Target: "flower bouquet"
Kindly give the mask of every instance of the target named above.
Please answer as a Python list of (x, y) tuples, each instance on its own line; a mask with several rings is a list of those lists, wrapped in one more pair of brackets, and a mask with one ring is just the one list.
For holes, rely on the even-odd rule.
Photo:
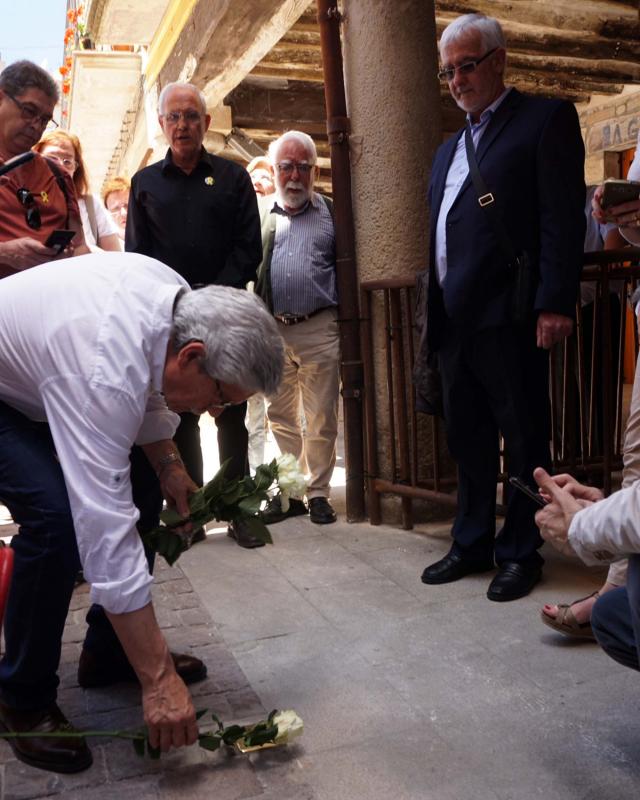
[(268, 529), (259, 515), (260, 506), (269, 496), (269, 491), (275, 483), (281, 495), (283, 507), (286, 511), (289, 495), (304, 493), (306, 485), (294, 455), (284, 454), (266, 464), (257, 467), (255, 476), (232, 479), (226, 478), (225, 473), (229, 461), (225, 462), (210, 482), (189, 497), (190, 515), (187, 519), (180, 516), (176, 510), (171, 508), (166, 509), (160, 514), (161, 525), (142, 535), (145, 545), (165, 558), (171, 566), (190, 545), (190, 535), (176, 530), (191, 521), (193, 531), (213, 520), (232, 522), (243, 519), (251, 534), (265, 543), (273, 543)]

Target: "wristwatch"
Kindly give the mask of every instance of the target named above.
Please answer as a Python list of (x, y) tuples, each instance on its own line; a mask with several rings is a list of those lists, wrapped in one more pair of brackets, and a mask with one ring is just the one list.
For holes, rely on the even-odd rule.
[(164, 470), (168, 465), (176, 463), (184, 466), (182, 459), (177, 451), (171, 451), (159, 459), (156, 464), (156, 474), (159, 479)]

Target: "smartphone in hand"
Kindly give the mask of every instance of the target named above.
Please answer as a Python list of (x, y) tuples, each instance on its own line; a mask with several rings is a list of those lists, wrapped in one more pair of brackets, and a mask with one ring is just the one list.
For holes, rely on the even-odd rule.
[(55, 229), (50, 235), (45, 242), (45, 246), (55, 249), (58, 255), (68, 246), (75, 236), (75, 231), (66, 229)]
[(600, 204), (603, 209), (640, 199), (640, 182), (626, 180), (608, 179), (603, 183), (603, 191)]
[(548, 502), (537, 492), (531, 488), (518, 477), (513, 476), (508, 479), (511, 485), (523, 493), (533, 501), (543, 508)]

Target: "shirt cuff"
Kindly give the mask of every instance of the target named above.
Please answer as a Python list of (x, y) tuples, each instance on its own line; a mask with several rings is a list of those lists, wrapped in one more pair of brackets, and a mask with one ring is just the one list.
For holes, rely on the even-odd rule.
[[(115, 614), (121, 614), (138, 610), (151, 603), (151, 586), (153, 579), (147, 569), (146, 571), (135, 573), (122, 581), (105, 583), (91, 583), (91, 589), (90, 594), (92, 602), (102, 605), (106, 611)], [(90, 575), (85, 576), (90, 580)]]

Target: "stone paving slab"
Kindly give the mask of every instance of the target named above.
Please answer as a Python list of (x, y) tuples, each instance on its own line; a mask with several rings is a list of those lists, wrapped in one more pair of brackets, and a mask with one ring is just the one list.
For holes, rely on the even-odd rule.
[[(89, 740), (95, 762), (89, 770), (75, 775), (59, 775), (32, 768), (15, 759), (8, 744), (0, 741), (0, 800), (33, 800), (64, 795), (65, 800), (151, 800), (155, 798), (199, 800), (288, 800), (314, 800), (313, 790), (290, 780), (288, 771), (257, 770), (264, 754), (243, 755), (226, 748), (212, 754), (196, 746), (173, 751), (158, 761), (137, 757), (129, 741), (99, 737)], [(203, 659), (208, 667), (209, 677), (191, 688), (196, 708), (214, 711), (227, 724), (252, 722), (265, 716), (272, 709), (265, 709), (180, 567), (169, 568), (161, 558), (157, 560), (153, 596), (158, 619), (172, 650), (191, 653)], [(74, 591), (64, 636), (60, 669), (59, 705), (74, 724), (81, 729), (102, 730), (135, 729), (143, 723), (139, 687), (124, 684), (102, 689), (82, 690), (76, 682), (77, 664), (86, 627), (84, 619), (89, 603), (89, 587), (85, 583)], [(292, 745), (279, 751), (275, 762), (281, 764), (296, 758), (298, 747)], [(8, 525), (0, 534), (9, 536)]]

